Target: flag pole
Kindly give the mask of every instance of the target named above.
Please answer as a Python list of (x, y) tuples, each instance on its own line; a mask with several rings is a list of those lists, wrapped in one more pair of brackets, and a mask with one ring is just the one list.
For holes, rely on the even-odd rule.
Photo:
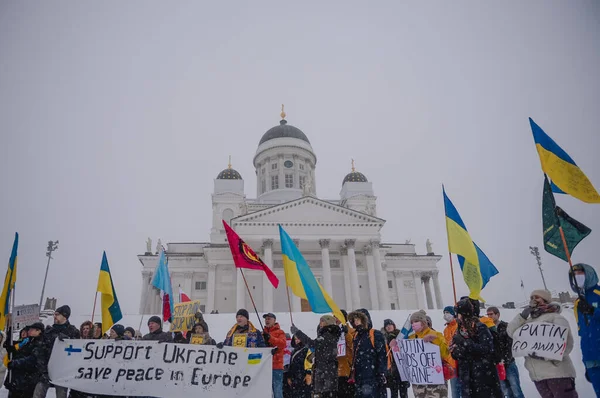
[(564, 249), (565, 249), (565, 253), (572, 273), (573, 273), (573, 280), (578, 293), (578, 296), (581, 296), (580, 291), (580, 289), (574, 276), (574, 273), (573, 266), (570, 254), (564, 232), (562, 227), (563, 226), (559, 224), (559, 229)]
[(256, 314), (260, 325), (264, 333), (264, 327), (261, 320), (260, 321), (260, 317), (252, 295), (249, 288), (247, 281), (243, 272), (241, 268), (239, 268), (241, 274), (247, 289), (250, 298)]
[(286, 290), (288, 302), (289, 312), (290, 316), (291, 324), (294, 325), (292, 314), (291, 302), (290, 298), (289, 287), (287, 284), (287, 277), (286, 280)]
[(93, 325), (94, 322), (94, 319), (95, 311), (97, 300), (97, 293), (98, 293), (96, 290), (95, 295), (93, 309), (91, 317), (91, 321)]

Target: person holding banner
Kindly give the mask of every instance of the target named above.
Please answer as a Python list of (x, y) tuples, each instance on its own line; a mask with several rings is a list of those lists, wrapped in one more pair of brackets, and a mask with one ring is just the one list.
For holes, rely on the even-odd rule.
[(162, 343), (169, 342), (169, 343), (173, 342), (173, 338), (171, 334), (163, 331), (162, 326), (162, 319), (158, 316), (153, 316), (149, 318), (147, 325), (148, 324), (149, 333), (143, 336), (143, 340), (150, 341), (157, 341)]
[(267, 347), (274, 347), (274, 351), (272, 359), (272, 382), (273, 398), (283, 398), (283, 357), (287, 342), (284, 332), (276, 321), (276, 316), (272, 313), (268, 313), (263, 315), (265, 321), (265, 325), (263, 333), (263, 338)]
[(201, 323), (197, 321), (194, 326), (192, 330), (187, 333), (186, 339), (186, 343), (190, 344), (209, 345), (216, 345), (216, 341), (210, 336), (207, 323), (202, 321)]
[(227, 334), (225, 341), (217, 344), (217, 347), (222, 348), (223, 346), (242, 347), (266, 347), (262, 334), (249, 320), (249, 312), (245, 309), (240, 309), (236, 314), (236, 323)]
[[(569, 355), (573, 348), (573, 339), (568, 322), (561, 314), (562, 308), (560, 304), (551, 302), (551, 293), (547, 290), (539, 289), (531, 292), (529, 305), (508, 324), (507, 332), (515, 341), (523, 331), (521, 327), (527, 324), (546, 323), (557, 325), (566, 328), (567, 334), (566, 344), (563, 353), (562, 360), (546, 359), (543, 351), (534, 352), (525, 358), (525, 366), (538, 391), (542, 398), (577, 398), (578, 394), (575, 387), (576, 371)], [(513, 353), (515, 351), (516, 342), (513, 346)]]
[(503, 398), (500, 382), (495, 362), (493, 337), (488, 327), (480, 321), (478, 312), (469, 298), (462, 298), (455, 307), (458, 321), (458, 328), (453, 338), (450, 348), (451, 355), (458, 363), (458, 376), (460, 381), (462, 398)]
[[(410, 318), (411, 326), (414, 332), (408, 339), (413, 339), (417, 338), (429, 343), (439, 346), (442, 361), (447, 363), (450, 356), (449, 350), (444, 336), (442, 333), (432, 330), (428, 325), (426, 312), (421, 310), (412, 314)], [(446, 383), (442, 384), (414, 384), (412, 385), (415, 398), (448, 398), (448, 391)]]
[(569, 278), (571, 287), (579, 296), (574, 308), (576, 318), (581, 342), (582, 358), (586, 371), (586, 379), (591, 382), (597, 396), (600, 397), (600, 349), (598, 349), (598, 343), (600, 340), (600, 289), (598, 276), (593, 267), (587, 264), (578, 263), (574, 265), (569, 274)]

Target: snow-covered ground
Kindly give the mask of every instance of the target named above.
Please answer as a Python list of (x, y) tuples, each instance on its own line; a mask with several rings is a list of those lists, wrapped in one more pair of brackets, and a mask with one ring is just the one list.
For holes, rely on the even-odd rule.
[[(576, 387), (580, 397), (585, 398), (590, 398), (595, 395), (590, 384), (585, 380), (584, 369), (581, 359), (580, 342), (572, 309), (564, 309), (563, 314), (570, 322), (575, 341), (575, 347), (571, 356), (577, 370)], [(218, 341), (224, 340), (226, 334), (235, 322), (235, 314), (206, 314), (205, 319), (209, 326), (211, 336)], [(385, 319), (392, 319), (396, 324), (400, 328), (412, 311), (403, 310), (395, 311), (371, 311), (372, 320), (376, 328), (381, 328)], [(313, 338), (316, 334), (316, 329), (320, 316), (319, 314), (306, 313), (293, 313), (294, 324)], [(521, 357), (516, 360), (519, 366), (522, 386), (525, 397), (539, 397), (536, 388), (529, 378), (528, 374), (524, 367), (524, 361)], [(142, 333), (147, 333), (147, 319), (151, 316), (125, 315), (120, 324), (138, 329), (142, 320), (142, 325), (141, 329)], [(431, 310), (427, 313), (432, 318), (434, 329), (441, 331), (445, 328), (441, 310)], [(289, 313), (277, 313), (277, 320), (284, 331), (289, 333), (291, 322)], [(521, 311), (501, 309), (502, 320), (509, 321)], [(91, 317), (87, 315), (78, 316), (74, 314), (69, 321), (77, 326)], [(259, 328), (259, 323), (255, 313), (251, 313), (251, 321)], [(0, 398), (8, 397), (6, 390), (2, 389), (0, 393)], [(55, 398), (53, 390), (48, 393), (48, 398)], [(45, 319), (45, 323), (52, 323), (52, 318)], [(264, 397), (271, 397), (267, 393)], [(165, 330), (169, 329), (167, 323)]]

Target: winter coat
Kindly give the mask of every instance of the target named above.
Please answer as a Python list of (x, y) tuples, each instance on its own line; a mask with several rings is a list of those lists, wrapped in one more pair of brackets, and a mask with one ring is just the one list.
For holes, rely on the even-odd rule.
[(71, 339), (80, 339), (80, 332), (76, 327), (70, 324), (67, 319), (67, 322), (61, 325), (57, 324), (47, 327), (43, 335), (43, 343), (44, 351), (43, 353), (44, 357), (42, 361), (44, 365), (42, 371), (43, 375), (42, 377), (43, 381), (49, 381), (47, 365), (49, 361), (56, 338)]
[[(216, 341), (212, 338), (208, 332), (204, 333), (199, 334), (203, 337), (203, 341), (201, 345), (216, 345)], [(185, 343), (190, 344), (191, 344), (191, 339), (193, 334), (190, 330), (186, 335), (185, 339)]]
[(312, 385), (306, 385), (306, 376), (312, 374), (312, 353), (307, 346), (302, 345), (302, 343), (297, 347), (293, 339), (292, 341), (292, 346), (294, 350), (291, 356), (290, 362), (287, 373), (287, 380), (291, 380), (291, 388), (293, 393), (293, 397), (298, 398), (311, 398)]
[[(583, 294), (587, 302), (592, 305), (595, 309), (593, 314), (583, 314), (579, 309), (579, 299), (576, 300), (574, 310), (576, 319), (578, 326), (578, 333), (581, 338), (580, 341), (582, 353), (582, 359), (586, 367), (600, 366), (600, 351), (597, 344), (600, 340), (600, 287), (598, 284), (598, 276), (595, 270), (590, 266), (586, 264), (582, 264), (585, 274), (585, 285), (583, 288)], [(575, 286), (571, 273), (569, 276), (572, 289), (580, 295)]]
[(46, 356), (45, 353), (45, 348), (42, 336), (34, 338), (29, 338), (28, 342), (19, 348), (13, 351), (13, 359), (9, 362), (10, 382), (6, 379), (5, 385), (10, 391), (33, 392), (37, 383), (42, 379)]
[[(356, 398), (386, 397), (387, 392), (385, 386), (379, 384), (382, 375), (386, 375), (388, 371), (388, 366), (386, 344), (383, 334), (378, 330), (371, 332), (372, 324), (368, 311), (364, 310), (357, 310), (349, 315), (349, 319), (356, 317), (361, 318), (362, 326), (356, 330), (356, 334), (353, 343), (353, 373), (356, 384)], [(373, 333), (373, 337), (374, 342), (371, 341), (371, 333)]]
[(539, 359), (535, 359), (529, 356), (525, 357), (525, 367), (528, 371), (532, 381), (539, 381), (548, 379), (563, 378), (573, 378), (577, 375), (575, 369), (569, 354), (573, 348), (574, 340), (568, 322), (560, 313), (563, 308), (557, 303), (552, 303), (558, 307), (558, 312), (550, 313), (544, 313), (537, 317), (525, 319), (519, 314), (509, 323), (507, 329), (508, 335), (512, 337), (517, 329), (526, 323), (541, 322), (545, 322), (567, 327), (567, 344), (564, 352), (562, 361)]
[[(386, 375), (389, 384), (395, 380), (400, 381), (401, 380), (399, 372), (396, 365), (395, 361), (392, 361), (391, 368)], [(389, 332), (384, 332), (384, 336), (389, 347), (391, 342), (395, 340), (400, 333), (398, 329), (393, 330), (395, 331)]]
[(514, 360), (512, 353), (512, 347), (513, 341), (510, 335), (509, 336), (507, 331), (508, 323), (504, 321), (500, 321), (497, 327), (500, 351), (497, 355), (506, 365), (511, 364)]
[(261, 332), (257, 330), (250, 321), (246, 326), (242, 327), (236, 324), (229, 331), (223, 344), (226, 346), (237, 346), (235, 343), (237, 338), (238, 339), (246, 342), (245, 347), (254, 347), (264, 347), (266, 346)]
[[(456, 319), (455, 319), (448, 323), (447, 323), (443, 331), (443, 334), (446, 341), (447, 346), (449, 347), (452, 345), (452, 341), (455, 333), (456, 333), (458, 326)], [(447, 361), (449, 365), (453, 367), (455, 369), (457, 368), (457, 364), (455, 359), (451, 356), (450, 356)]]
[(350, 377), (353, 358), (353, 340), (355, 336), (355, 329), (348, 327), (347, 333), (344, 333), (344, 336), (346, 344), (346, 355), (342, 357), (338, 357), (338, 377)]
[(171, 333), (162, 331), (161, 329), (157, 329), (156, 331), (152, 332), (149, 333), (143, 336), (142, 340), (151, 341), (157, 341), (163, 343), (171, 343), (173, 342), (173, 338)]
[(486, 325), (480, 322), (476, 322), (476, 335), (468, 338), (464, 337), (459, 330), (455, 333), (452, 343), (454, 347), (451, 354), (454, 359), (458, 361), (458, 375), (461, 385), (461, 398), (503, 398), (496, 366), (494, 362), (494, 347), (492, 334)]
[(314, 362), (312, 370), (313, 377), (312, 377), (314, 393), (336, 392), (338, 389), (338, 380), (337, 376), (338, 372), (337, 344), (342, 332), (338, 325), (329, 325), (319, 329), (317, 338), (313, 340), (306, 335), (301, 331), (296, 332), (295, 336), (305, 345), (314, 351)]
[(272, 369), (275, 370), (283, 370), (283, 358), (287, 343), (285, 332), (281, 329), (279, 324), (275, 323), (273, 327), (266, 327), (265, 325), (264, 332), (270, 336), (268, 346), (278, 348), (273, 356)]

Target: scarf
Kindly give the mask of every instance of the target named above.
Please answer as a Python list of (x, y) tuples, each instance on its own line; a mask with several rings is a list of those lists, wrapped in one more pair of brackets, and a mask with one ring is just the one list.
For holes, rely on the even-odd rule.
[(555, 313), (559, 312), (560, 308), (560, 304), (550, 303), (549, 304), (535, 307), (532, 311), (531, 313), (531, 317), (533, 318), (537, 318), (543, 314), (548, 313)]

